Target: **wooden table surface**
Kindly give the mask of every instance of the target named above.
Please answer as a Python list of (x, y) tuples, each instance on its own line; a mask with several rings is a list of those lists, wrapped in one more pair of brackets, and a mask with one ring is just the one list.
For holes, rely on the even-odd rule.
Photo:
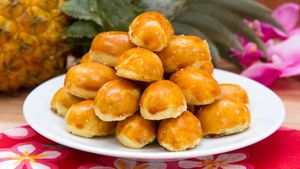
[[(270, 87), (274, 92), (278, 94), (284, 103), (286, 108), (286, 117), (283, 126), (289, 127), (297, 129), (300, 129), (300, 79), (294, 78), (292, 79), (280, 79)], [(28, 95), (29, 91), (24, 91), (19, 94), (15, 96), (10, 96), (0, 95), (0, 131), (5, 129), (24, 124), (26, 124), (25, 120), (22, 114), (22, 106), (26, 96)], [(292, 1), (300, 4), (300, 0), (258, 0), (273, 8), (280, 4), (284, 2)], [(228, 68), (226, 69), (232, 70), (232, 68)]]

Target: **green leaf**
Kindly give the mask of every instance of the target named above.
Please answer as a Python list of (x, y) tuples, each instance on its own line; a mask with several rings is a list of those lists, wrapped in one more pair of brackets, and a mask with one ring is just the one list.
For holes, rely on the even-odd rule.
[(177, 34), (194, 35), (206, 40), (209, 46), (210, 50), (211, 53), (214, 60), (216, 60), (220, 58), (220, 54), (217, 47), (215, 45), (205, 34), (195, 27), (191, 25), (185, 23), (177, 22), (172, 22), (172, 24), (176, 33)]
[(88, 21), (91, 20), (102, 26), (103, 24), (103, 22), (101, 18), (101, 11), (98, 10), (98, 5), (97, 1), (93, 0), (69, 0), (60, 6), (60, 9), (67, 15), (77, 19), (88, 20)]
[(72, 25), (65, 29), (65, 32), (68, 37), (77, 38), (83, 38), (88, 37), (86, 38), (91, 38), (95, 36), (100, 32), (102, 31), (102, 28), (94, 22), (90, 21), (79, 20), (79, 21), (73, 23)]
[(221, 7), (221, 8), (230, 10), (237, 13), (242, 17), (249, 19), (256, 19), (271, 24), (276, 27), (284, 31), (284, 29), (281, 24), (279, 24), (273, 17), (272, 19), (271, 13), (272, 11), (268, 8), (260, 3), (252, 0), (196, 0), (197, 2), (205, 4), (210, 4)]
[(97, 0), (97, 1), (100, 5), (98, 9), (100, 11), (103, 13), (101, 17), (104, 19), (108, 26), (108, 29), (105, 25), (105, 30), (109, 29), (110, 30), (118, 30), (127, 31), (128, 27), (131, 22), (136, 16), (140, 11), (132, 5), (129, 1), (119, 0)]
[(248, 39), (251, 41), (255, 42), (262, 51), (266, 54), (267, 52), (265, 46), (263, 42), (253, 30), (244, 22), (243, 18), (240, 17), (234, 13), (230, 11), (220, 7), (210, 4), (206, 4), (196, 3), (190, 6), (192, 11), (196, 11), (196, 12), (204, 14), (208, 14), (213, 17), (217, 19), (225, 25), (232, 31), (234, 32), (235, 31), (239, 34)]
[(181, 22), (188, 23), (196, 27), (206, 34), (212, 41), (219, 42), (224, 44), (229, 48), (233, 47), (234, 48), (242, 52), (243, 50), (242, 46), (233, 33), (226, 27), (220, 22), (214, 18), (210, 16), (202, 14), (193, 11), (189, 11), (177, 17), (175, 20)]
[(181, 13), (181, 12), (186, 5), (188, 1), (189, 0), (133, 0), (132, 3), (139, 8), (140, 8), (145, 11), (158, 11), (163, 13), (167, 18), (172, 19), (178, 14)]
[(73, 54), (77, 57), (81, 57), (86, 53), (89, 51), (90, 45), (92, 42), (93, 38), (72, 38), (70, 37), (66, 40), (68, 40), (68, 43), (73, 45), (74, 47), (72, 53)]

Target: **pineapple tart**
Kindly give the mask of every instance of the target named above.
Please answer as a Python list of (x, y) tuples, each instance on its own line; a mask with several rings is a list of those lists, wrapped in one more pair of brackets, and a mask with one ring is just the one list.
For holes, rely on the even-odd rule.
[(214, 66), (212, 62), (210, 61), (205, 63), (199, 68), (202, 70), (210, 74), (213, 74), (214, 68)]
[(62, 87), (57, 91), (51, 101), (51, 108), (53, 111), (59, 115), (64, 117), (70, 107), (74, 104), (81, 102), (82, 100), (81, 98), (71, 95), (65, 87)]
[(204, 105), (209, 104), (213, 102), (219, 98), (221, 93), (220, 88), (216, 80), (209, 74), (200, 69), (196, 68), (189, 67), (189, 68), (182, 69), (178, 71), (171, 76), (170, 80), (177, 84), (180, 87), (184, 94), (187, 102), (187, 104), (194, 105)]
[(99, 119), (95, 114), (93, 107), (93, 101), (91, 100), (88, 100), (72, 105), (70, 109), (68, 111), (65, 117), (65, 121), (67, 130), (73, 134), (83, 137), (103, 136), (107, 136), (108, 135), (113, 134), (115, 127), (116, 123), (114, 122), (106, 122)]
[(176, 35), (172, 37), (171, 38), (166, 48), (163, 49), (159, 54), (163, 64), (165, 72), (170, 73), (176, 72), (177, 71), (182, 68), (189, 67), (199, 68), (206, 63), (210, 62), (211, 58), (209, 49), (208, 45), (205, 40), (203, 40), (195, 36), (177, 35)]
[(95, 99), (94, 107), (96, 114), (101, 120), (106, 121), (118, 121), (123, 120), (129, 116), (133, 115), (138, 109), (138, 105), (140, 97), (140, 91), (137, 85), (133, 82), (129, 80), (125, 79), (118, 78), (118, 79), (113, 80), (106, 83), (100, 88)]
[(148, 86), (142, 95), (140, 102), (140, 111), (143, 118), (150, 120), (159, 120), (169, 118), (174, 118), (178, 116), (182, 113), (187, 110), (187, 108), (186, 101), (182, 92), (178, 86), (174, 83), (168, 80), (161, 80), (155, 82)]
[(164, 15), (158, 12), (144, 12), (136, 17), (132, 22), (129, 27), (129, 37), (132, 43), (134, 43), (136, 46), (141, 47), (148, 49), (152, 51), (158, 52), (160, 51), (167, 46), (169, 40), (174, 33), (174, 32), (173, 28), (171, 24)]
[(140, 48), (132, 48), (122, 54), (118, 63), (115, 68), (118, 76), (129, 79), (146, 82), (151, 82), (153, 81), (162, 79), (163, 75), (163, 66), (161, 61), (157, 54), (154, 53), (146, 49)]
[(113, 69), (109, 67), (99, 63), (95, 63), (89, 62), (91, 63), (85, 63), (72, 67), (67, 73), (65, 80), (65, 86), (71, 94), (81, 98), (88, 99), (94, 99), (100, 87), (106, 82), (117, 78)]
[(250, 103), (249, 102), (248, 94), (247, 93), (241, 86), (234, 84), (220, 84), (221, 94), (221, 98), (226, 98), (228, 97), (240, 100), (241, 101), (246, 104)]
[(114, 67), (117, 63), (119, 59), (120, 56), (126, 51), (134, 47), (135, 47), (130, 41), (127, 32), (113, 31), (109, 31), (111, 32), (104, 32), (99, 34), (94, 38), (89, 51), (90, 57), (92, 61), (102, 63), (106, 65)]
[(81, 58), (80, 63), (81, 64), (91, 62), (92, 62), (90, 58), (90, 57), (89, 53), (87, 53)]
[(246, 105), (242, 102), (236, 99), (228, 98), (222, 98), (209, 105), (204, 106), (198, 111), (196, 115), (200, 120), (202, 125), (203, 135), (207, 137), (215, 137), (233, 134), (241, 132), (249, 128), (251, 119), (249, 111)]
[(117, 123), (116, 132), (116, 137), (122, 145), (131, 148), (139, 149), (152, 142), (156, 139), (156, 123), (157, 122), (144, 119), (139, 113), (136, 113), (136, 114), (124, 120)]
[(158, 132), (158, 140), (159, 144), (165, 148), (170, 151), (182, 151), (188, 149), (193, 148), (199, 144), (202, 138), (202, 133), (201, 124), (197, 117), (192, 113), (188, 111), (186, 111), (179, 116), (175, 118), (166, 119), (161, 121), (159, 125)]

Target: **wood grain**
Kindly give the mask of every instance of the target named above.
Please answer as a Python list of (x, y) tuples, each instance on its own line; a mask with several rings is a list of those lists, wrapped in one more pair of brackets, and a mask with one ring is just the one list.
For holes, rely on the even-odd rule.
[[(293, 128), (300, 129), (300, 82), (299, 78), (295, 78), (291, 79), (280, 79), (270, 87), (275, 93), (277, 93), (284, 103), (286, 108), (286, 117), (284, 122), (284, 126)], [(26, 96), (28, 95), (29, 91), (25, 91), (16, 96), (0, 95), (0, 131), (14, 126), (18, 126), (26, 123), (24, 118), (22, 114), (22, 106)], [(284, 0), (259, 0), (272, 8), (273, 8), (284, 2), (289, 2)], [(240, 71), (232, 67), (228, 66), (225, 64), (225, 69), (236, 72)], [(293, 0), (293, 2), (300, 3), (300, 0)]]

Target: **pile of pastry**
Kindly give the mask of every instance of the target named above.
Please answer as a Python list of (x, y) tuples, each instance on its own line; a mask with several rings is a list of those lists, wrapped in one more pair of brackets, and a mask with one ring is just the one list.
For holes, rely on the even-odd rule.
[(156, 140), (161, 146), (170, 151), (181, 151), (192, 148), (198, 145), (203, 137), (215, 137), (229, 135), (241, 132), (247, 129), (250, 124), (250, 114), (248, 108), (248, 97), (246, 91), (238, 85), (230, 84), (220, 84), (212, 77), (213, 69), (209, 48), (206, 41), (195, 36), (175, 35), (171, 23), (159, 12), (145, 12), (136, 17), (130, 25), (129, 32), (120, 32), (116, 31), (100, 33), (94, 38), (89, 51), (82, 59), (80, 64), (73, 67), (67, 72), (63, 88), (59, 89), (53, 98), (51, 104), (52, 110), (58, 114), (65, 117), (66, 129), (73, 134), (84, 137), (115, 135), (121, 144), (127, 147), (139, 149)]

